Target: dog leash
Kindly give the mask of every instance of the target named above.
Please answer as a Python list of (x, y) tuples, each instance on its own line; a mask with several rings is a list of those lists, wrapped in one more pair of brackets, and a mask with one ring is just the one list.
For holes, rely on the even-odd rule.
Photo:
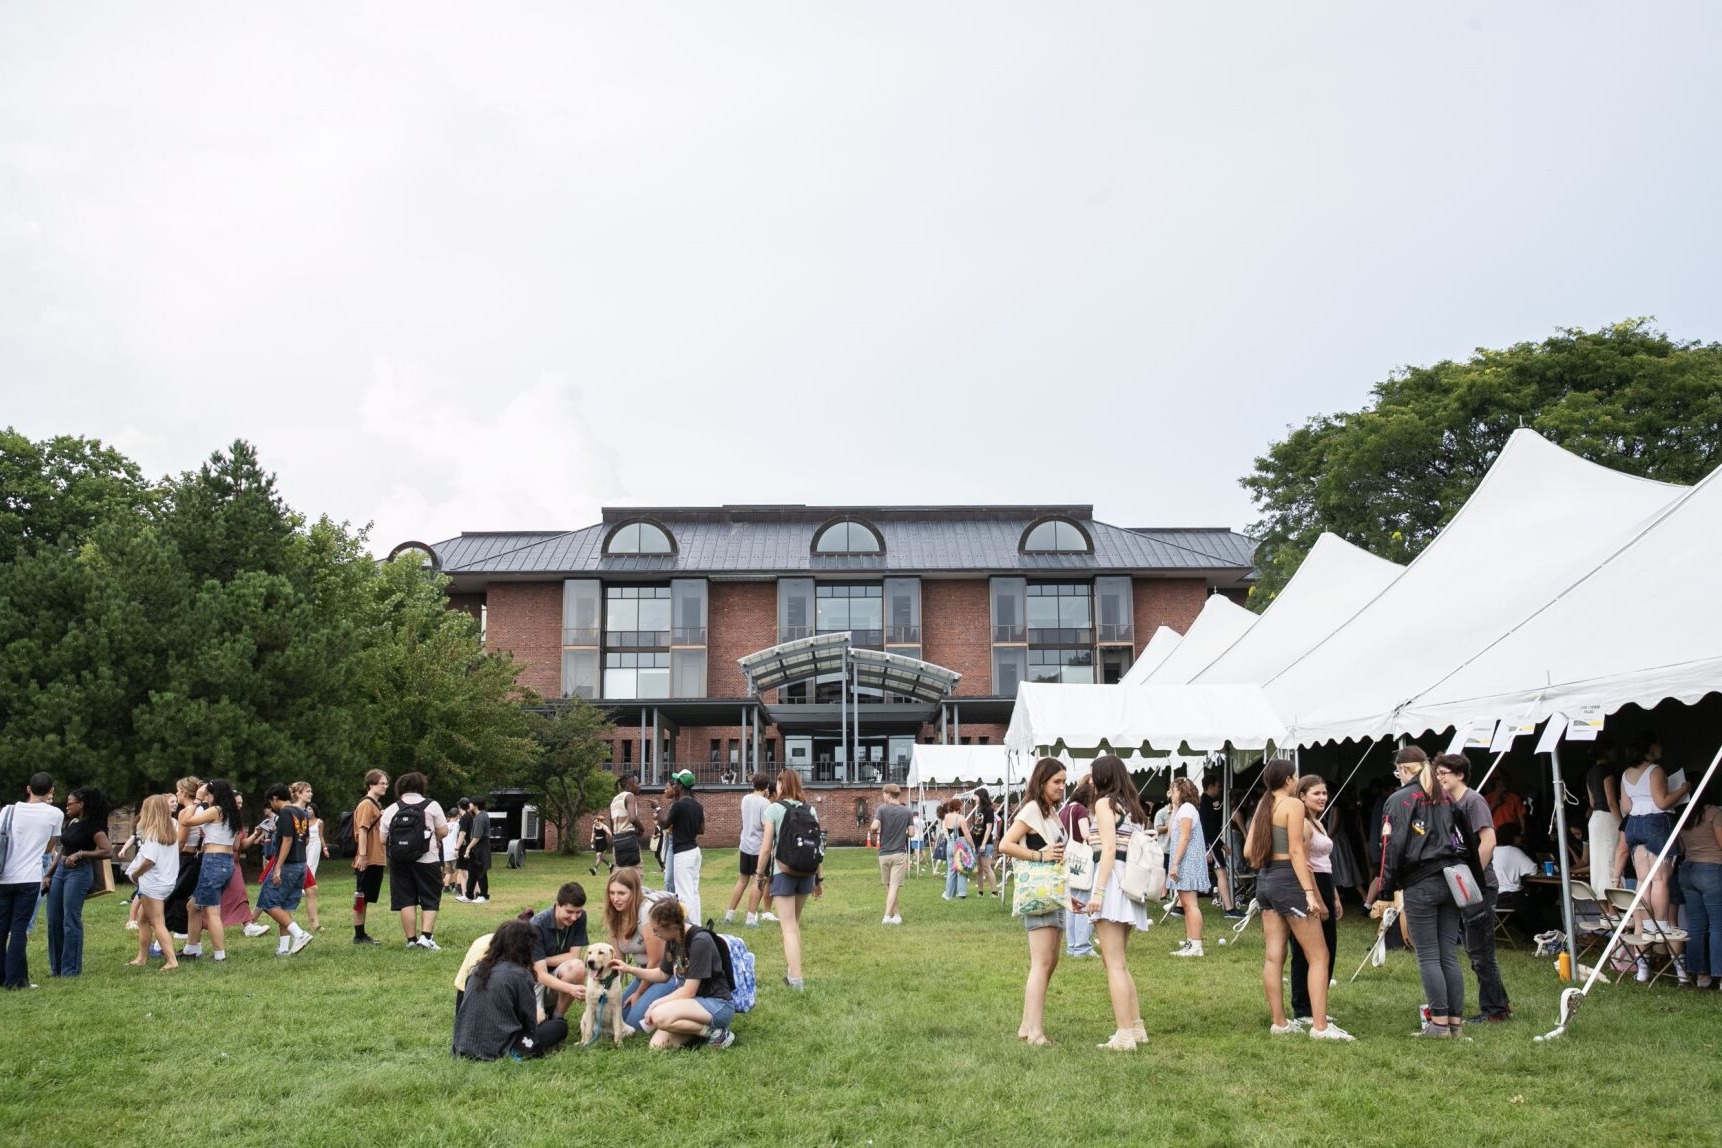
[(620, 974), (612, 972), (609, 976), (599, 982), (600, 988), (591, 1037), (584, 1043), (583, 1047), (592, 1047), (598, 1040), (602, 1034), (602, 1022), (605, 1007), (610, 998), (610, 993)]

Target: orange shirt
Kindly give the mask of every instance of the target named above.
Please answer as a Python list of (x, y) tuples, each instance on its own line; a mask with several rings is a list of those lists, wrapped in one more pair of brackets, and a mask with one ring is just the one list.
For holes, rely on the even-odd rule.
[(385, 865), (387, 860), (384, 842), (384, 833), (381, 823), (382, 809), (376, 801), (367, 796), (362, 798), (354, 809), (352, 825), (356, 849), (353, 868), (358, 869), (361, 862), (371, 865)]

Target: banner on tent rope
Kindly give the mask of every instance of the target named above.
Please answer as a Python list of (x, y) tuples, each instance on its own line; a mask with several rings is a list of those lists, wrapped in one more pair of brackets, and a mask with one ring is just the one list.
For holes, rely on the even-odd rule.
[(1550, 715), (1534, 752), (1538, 754), (1550, 753), (1555, 749), (1567, 729), (1568, 719), (1564, 713), (1556, 713)]
[(1518, 723), (1511, 721), (1500, 721), (1497, 726), (1489, 747), (1490, 753), (1501, 754), (1510, 752), (1514, 739), (1522, 733)]
[(1598, 702), (1577, 705), (1569, 721), (1565, 736), (1569, 741), (1595, 741), (1603, 729), (1605, 719), (1604, 706)]

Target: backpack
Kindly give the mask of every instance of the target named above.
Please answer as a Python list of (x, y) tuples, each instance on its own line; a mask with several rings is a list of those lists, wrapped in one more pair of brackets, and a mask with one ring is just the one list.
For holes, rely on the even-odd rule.
[(804, 803), (779, 802), (784, 811), (774, 852), (775, 859), (793, 874), (804, 876), (816, 873), (825, 855), (824, 839), (817, 816), (811, 806)]
[(389, 859), (400, 861), (415, 861), (429, 848), (430, 832), (426, 817), (427, 801), (408, 803), (402, 800), (389, 824), (386, 850)]
[(1119, 878), (1121, 890), (1127, 898), (1136, 903), (1158, 901), (1166, 892), (1166, 874), (1163, 864), (1163, 850), (1156, 833), (1146, 828), (1140, 828), (1131, 834)]
[(755, 958), (743, 940), (736, 936), (716, 933), (711, 920), (702, 928), (698, 926), (693, 927), (710, 935), (716, 944), (724, 977), (729, 987), (731, 1002), (737, 1014), (751, 1011), (756, 1002)]
[[(331, 846), (331, 854), (336, 857), (345, 858), (354, 858), (358, 852), (354, 821), (355, 809), (350, 809), (341, 814), (334, 840)], [(373, 800), (367, 796), (364, 800)]]

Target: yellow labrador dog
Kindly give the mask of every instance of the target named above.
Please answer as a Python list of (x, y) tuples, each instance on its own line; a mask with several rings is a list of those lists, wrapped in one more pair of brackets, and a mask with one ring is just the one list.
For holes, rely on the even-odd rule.
[(607, 1026), (616, 1046), (622, 1045), (625, 1029), (622, 1004), (625, 985), (621, 974), (609, 967), (616, 958), (615, 949), (605, 942), (586, 946), (583, 957), (586, 974), (586, 993), (580, 1025), (580, 1036), (582, 1045), (592, 1045)]

